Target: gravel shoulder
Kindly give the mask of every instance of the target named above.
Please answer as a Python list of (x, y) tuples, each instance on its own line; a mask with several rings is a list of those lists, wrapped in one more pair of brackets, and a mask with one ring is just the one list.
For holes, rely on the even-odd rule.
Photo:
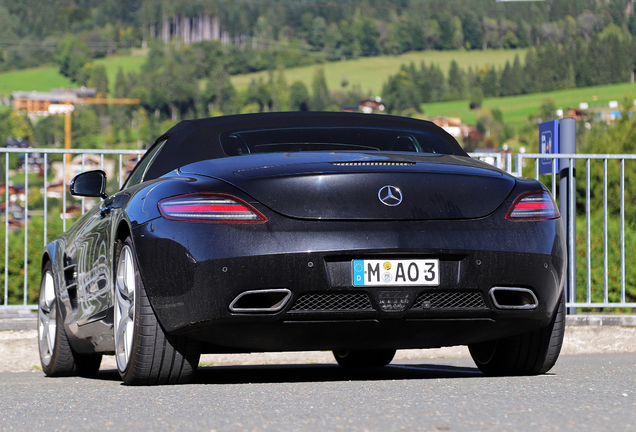
[[(618, 326), (568, 325), (566, 331), (562, 355), (636, 352), (636, 326)], [(1, 330), (0, 335), (0, 372), (36, 372), (40, 370), (40, 364), (37, 345), (37, 330)], [(209, 366), (240, 365), (330, 363), (334, 362), (331, 352), (312, 352), (264, 353), (224, 355), (203, 355), (200, 363)], [(469, 358), (468, 349), (464, 346), (433, 349), (413, 350), (400, 350), (395, 357), (399, 360), (435, 359), (444, 358)], [(116, 369), (114, 356), (105, 356), (100, 369)]]

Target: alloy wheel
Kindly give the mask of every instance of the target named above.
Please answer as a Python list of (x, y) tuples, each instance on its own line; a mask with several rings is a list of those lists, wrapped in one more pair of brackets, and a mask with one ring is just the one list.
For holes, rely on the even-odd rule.
[(55, 286), (52, 272), (47, 270), (42, 280), (39, 300), (38, 323), (38, 337), (40, 353), (43, 364), (49, 366), (55, 348), (56, 328), (57, 321), (56, 316), (57, 312), (56, 301)]
[(133, 341), (134, 332), (135, 310), (135, 300), (136, 278), (132, 251), (128, 245), (124, 245), (118, 258), (115, 287), (114, 316), (114, 330), (116, 358), (119, 371), (125, 371), (129, 363)]

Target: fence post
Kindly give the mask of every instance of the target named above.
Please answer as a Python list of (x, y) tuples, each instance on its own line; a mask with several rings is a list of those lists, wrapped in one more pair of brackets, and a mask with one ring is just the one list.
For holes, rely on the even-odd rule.
[[(575, 213), (576, 197), (576, 172), (575, 159), (564, 158), (560, 159), (559, 170), (559, 195), (560, 199), (559, 204), (566, 235), (567, 247), (567, 268), (565, 286), (566, 302), (576, 302), (576, 217)], [(560, 149), (560, 153), (569, 154), (576, 154), (576, 120), (573, 118), (565, 118), (560, 121), (559, 139)], [(567, 308), (567, 314), (576, 314), (576, 308)]]

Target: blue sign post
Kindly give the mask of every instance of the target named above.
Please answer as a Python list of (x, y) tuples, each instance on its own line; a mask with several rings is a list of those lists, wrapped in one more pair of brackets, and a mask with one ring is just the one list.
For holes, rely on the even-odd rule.
[[(544, 122), (539, 125), (539, 149), (541, 154), (559, 154), (559, 120), (552, 120), (550, 121)], [(557, 173), (559, 172), (559, 162), (557, 158), (556, 162), (555, 170), (553, 173), (553, 159), (549, 158), (539, 159), (539, 174), (543, 175)]]
[[(567, 240), (568, 269), (565, 284), (565, 295), (567, 303), (576, 302), (576, 271), (576, 219), (575, 215), (576, 209), (576, 177), (575, 160), (568, 158), (556, 159), (553, 171), (553, 158), (539, 158), (539, 175), (554, 175), (559, 174), (559, 206)], [(576, 120), (572, 118), (565, 118), (560, 121), (554, 120), (544, 122), (539, 125), (539, 154), (576, 154)], [(576, 313), (576, 308), (567, 308), (567, 313), (572, 314)]]

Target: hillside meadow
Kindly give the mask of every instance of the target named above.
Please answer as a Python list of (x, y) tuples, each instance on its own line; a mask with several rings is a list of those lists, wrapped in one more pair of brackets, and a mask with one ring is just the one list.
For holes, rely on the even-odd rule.
[[(324, 68), (328, 86), (332, 90), (341, 89), (342, 78), (346, 78), (349, 87), (358, 86), (365, 92), (376, 95), (380, 94), (382, 86), (389, 76), (396, 73), (401, 65), (413, 62), (417, 65), (423, 61), (427, 64), (436, 63), (447, 73), (451, 60), (455, 59), (465, 71), (469, 66), (475, 69), (487, 65), (503, 67), (507, 61), (512, 62), (517, 54), (523, 62), (525, 58), (525, 50), (489, 50), (487, 51), (434, 51), (412, 52), (397, 56), (385, 56), (354, 59), (321, 64)], [(622, 101), (625, 96), (636, 97), (636, 84), (627, 83), (595, 87), (581, 88), (545, 93), (496, 98), (488, 98), (484, 100), (482, 110), (497, 108), (503, 112), (505, 122), (510, 124), (518, 130), (526, 121), (529, 115), (536, 112), (544, 99), (553, 98), (558, 108), (578, 107), (580, 102), (587, 102), (591, 108), (598, 107), (606, 107), (610, 101)], [(14, 91), (47, 91), (52, 88), (71, 87), (73, 83), (59, 73), (55, 64), (43, 67), (0, 73), (0, 94), (9, 95)], [(147, 51), (137, 50), (125, 55), (117, 55), (95, 60), (95, 64), (105, 66), (111, 88), (112, 90), (120, 66), (124, 72), (139, 72), (146, 59)], [(423, 104), (424, 118), (437, 116), (460, 117), (464, 123), (475, 124), (481, 111), (469, 109), (467, 100), (462, 101), (442, 102)], [(311, 90), (311, 84), (317, 65), (286, 69), (284, 73), (289, 85), (297, 80), (303, 81)], [(238, 91), (245, 90), (253, 79), (268, 79), (268, 71), (232, 76), (231, 81)], [(9, 107), (0, 107), (3, 111)]]
[(41, 67), (0, 73), (0, 93), (9, 97), (13, 91), (48, 91), (53, 88), (70, 87), (74, 85), (69, 79), (59, 74), (57, 66), (53, 65)]
[[(396, 74), (401, 65), (413, 63), (417, 66), (423, 61), (427, 64), (438, 64), (446, 75), (452, 61), (456, 60), (460, 67), (466, 71), (470, 66), (474, 69), (482, 66), (493, 65), (498, 68), (503, 67), (507, 61), (511, 63), (518, 54), (523, 65), (526, 53), (525, 48), (515, 50), (459, 51), (431, 51), (411, 52), (396, 56), (390, 56), (368, 57), (294, 68), (286, 69), (284, 73), (288, 84), (300, 80), (311, 90), (312, 79), (318, 66), (323, 66), (327, 83), (330, 90), (340, 89), (343, 78), (347, 79), (349, 87), (358, 86), (363, 91), (375, 95), (381, 95), (382, 87), (390, 75)], [(246, 88), (252, 80), (269, 79), (269, 71), (263, 71), (249, 74), (236, 75), (231, 77), (232, 84), (240, 91)]]
[(94, 60), (94, 65), (101, 65), (105, 67), (111, 93), (114, 92), (114, 86), (119, 68), (122, 68), (124, 73), (131, 72), (139, 72), (146, 61), (146, 55), (149, 50), (134, 50), (131, 54), (125, 55), (114, 55), (104, 58)]
[[(636, 98), (636, 83), (621, 83), (619, 84), (563, 90), (553, 92), (484, 99), (482, 109), (490, 109), (497, 108), (501, 110), (504, 116), (504, 121), (517, 129), (525, 123), (529, 115), (538, 111), (543, 101), (548, 98), (554, 99), (557, 108), (578, 108), (580, 102), (587, 102), (590, 109), (597, 108), (607, 108), (610, 101), (617, 101), (621, 103), (626, 96), (632, 99)], [(423, 104), (424, 118), (439, 116), (458, 117), (466, 124), (475, 124), (480, 112), (479, 110), (470, 110), (468, 100)]]
[[(49, 65), (41, 67), (0, 73), (0, 94), (9, 96), (13, 91), (48, 91), (53, 88), (74, 87), (75, 85), (72, 81), (59, 73), (57, 65)], [(145, 51), (140, 50), (128, 55), (115, 55), (100, 59), (95, 59), (94, 64), (101, 65), (105, 67), (109, 82), (109, 88), (113, 91), (117, 73), (120, 67), (125, 72), (139, 72), (142, 66), (146, 60)]]
[[(363, 91), (378, 95), (389, 75), (396, 73), (401, 65), (413, 62), (418, 66), (423, 61), (428, 64), (433, 63), (438, 64), (446, 74), (451, 62), (454, 58), (463, 69), (474, 68), (487, 65), (503, 67), (507, 61), (512, 62), (517, 54), (523, 62), (526, 50), (513, 50), (463, 51), (431, 51), (411, 52), (396, 56), (369, 57), (325, 63), (320, 66), (324, 68), (328, 86), (332, 90), (340, 88), (343, 77), (347, 79), (349, 86), (359, 86)], [(71, 81), (59, 74), (55, 65), (44, 67), (0, 73), (0, 93), (9, 94), (14, 91), (47, 91), (53, 88), (73, 85)], [(106, 69), (110, 87), (113, 89), (118, 70), (139, 72), (146, 59), (147, 50), (136, 50), (127, 55), (115, 55), (93, 61), (97, 65), (103, 65)], [(310, 89), (317, 64), (303, 67), (285, 69), (285, 75), (289, 84), (297, 80), (303, 81)], [(238, 91), (245, 90), (253, 79), (268, 79), (268, 71), (232, 76), (231, 81)]]

